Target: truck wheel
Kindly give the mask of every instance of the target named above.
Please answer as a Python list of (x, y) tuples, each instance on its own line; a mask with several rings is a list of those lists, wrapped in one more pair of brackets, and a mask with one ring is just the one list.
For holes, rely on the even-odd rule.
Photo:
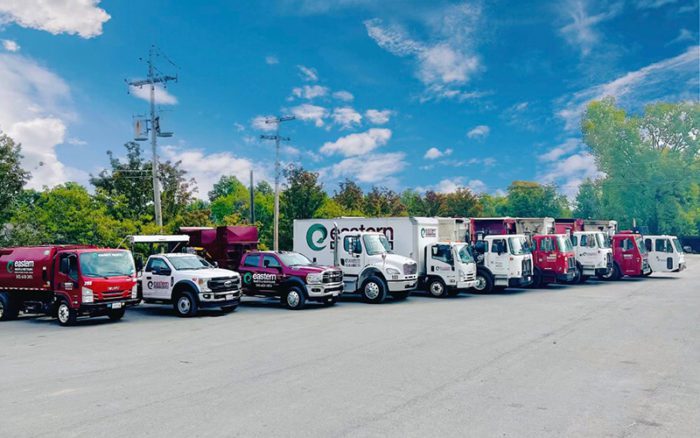
[(302, 289), (297, 286), (292, 286), (288, 291), (283, 297), (283, 303), (288, 309), (293, 310), (299, 310), (304, 307), (306, 302), (306, 298), (304, 293)]
[(333, 306), (337, 303), (338, 297), (329, 297), (331, 298), (326, 298), (323, 302), (324, 306), (331, 307), (329, 306)]
[(574, 275), (571, 281), (567, 282), (570, 284), (577, 284), (581, 282), (582, 275), (582, 271), (579, 265), (576, 265), (575, 269), (574, 270)]
[(541, 288), (543, 285), (542, 273), (539, 269), (535, 269), (533, 275), (532, 279), (532, 283), (528, 286), (531, 288)]
[(192, 292), (188, 291), (183, 291), (176, 299), (174, 304), (174, 308), (178, 316), (183, 317), (190, 317), (196, 315), (198, 308), (197, 303)]
[(401, 301), (405, 300), (409, 297), (410, 293), (405, 291), (403, 292), (392, 292), (391, 295), (393, 299), (397, 301)]
[(587, 281), (590, 277), (587, 275), (582, 275), (581, 274), (579, 283), (582, 284), (587, 282)]
[(8, 293), (0, 293), (0, 321), (6, 321), (13, 320), (17, 318), (19, 312), (19, 308), (14, 304), (10, 297)]
[(432, 297), (439, 298), (443, 298), (447, 296), (447, 289), (444, 282), (438, 278), (432, 278), (428, 280), (427, 288)]
[(651, 270), (647, 273), (646, 273), (641, 274), (645, 277), (651, 276), (650, 275), (654, 272)]
[(125, 314), (126, 310), (125, 308), (121, 308), (123, 309), (118, 309), (109, 311), (108, 316), (110, 320), (114, 321), (118, 321), (122, 319)]
[(57, 310), (57, 317), (58, 321), (61, 326), (70, 326), (75, 324), (77, 320), (77, 312), (75, 309), (71, 309), (68, 302), (66, 300), (62, 300), (59, 304)]
[(476, 284), (474, 288), (477, 293), (488, 293), (492, 292), (493, 288), (493, 281), (490, 275), (483, 271), (478, 271), (476, 277)]
[(361, 291), (363, 299), (368, 303), (377, 304), (382, 303), (386, 298), (387, 293), (385, 283), (379, 278), (375, 276), (371, 276), (363, 283)]
[(221, 307), (222, 312), (227, 313), (231, 313), (233, 312), (237, 309), (238, 305), (233, 305), (231, 306), (225, 306)]

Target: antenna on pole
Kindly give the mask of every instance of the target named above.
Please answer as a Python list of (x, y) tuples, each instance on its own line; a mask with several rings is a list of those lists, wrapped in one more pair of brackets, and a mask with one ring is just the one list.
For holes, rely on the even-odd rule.
[(142, 88), (147, 85), (150, 90), (150, 120), (145, 118), (135, 119), (135, 141), (146, 141), (149, 131), (151, 135), (152, 159), (152, 173), (154, 200), (155, 217), (156, 223), (162, 234), (163, 228), (160, 185), (158, 173), (157, 137), (171, 137), (174, 133), (161, 131), (160, 124), (160, 116), (156, 114), (155, 100), (156, 84), (162, 83), (165, 88), (168, 81), (177, 81), (177, 76), (159, 75), (160, 71), (155, 67), (154, 60), (154, 56), (163, 56), (170, 63), (174, 66), (176, 65), (171, 61), (154, 46), (152, 45), (149, 50), (149, 54), (147, 62), (148, 68), (148, 74), (146, 79), (141, 80), (127, 81), (128, 86)]
[(279, 191), (280, 169), (280, 162), (279, 158), (280, 152), (280, 141), (289, 141), (290, 137), (280, 137), (280, 124), (284, 122), (295, 120), (295, 116), (278, 116), (265, 119), (265, 124), (275, 124), (276, 130), (275, 135), (261, 135), (260, 138), (266, 140), (274, 140), (276, 149), (275, 156), (275, 191), (274, 214), (274, 251), (279, 251)]

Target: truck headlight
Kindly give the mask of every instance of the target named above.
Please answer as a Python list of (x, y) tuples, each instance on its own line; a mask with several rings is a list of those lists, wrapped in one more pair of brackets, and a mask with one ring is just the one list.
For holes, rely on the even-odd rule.
[(197, 278), (197, 283), (199, 286), (201, 291), (202, 290), (208, 290), (208, 279), (199, 278), (198, 280)]
[(312, 273), (307, 275), (306, 280), (308, 284), (318, 284), (322, 283), (323, 279), (323, 274), (321, 273)]
[(389, 268), (386, 268), (387, 273), (391, 275), (400, 275), (401, 273), (401, 271), (397, 269), (392, 267), (387, 267)]
[(131, 298), (133, 299), (137, 299), (138, 297), (138, 288), (136, 284), (132, 286), (131, 293)]
[(94, 301), (94, 294), (92, 290), (86, 287), (82, 287), (82, 303), (93, 303)]

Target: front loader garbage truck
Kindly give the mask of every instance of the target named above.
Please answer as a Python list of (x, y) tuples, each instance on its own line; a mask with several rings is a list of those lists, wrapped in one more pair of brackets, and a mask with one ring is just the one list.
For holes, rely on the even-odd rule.
[(417, 270), (419, 266), (413, 259), (394, 253), (393, 244), (399, 232), (391, 221), (371, 222), (376, 219), (354, 218), (340, 218), (336, 219), (306, 219), (294, 221), (293, 244), (294, 251), (302, 254), (314, 262), (321, 265), (334, 266), (342, 270), (344, 294), (359, 293), (367, 303), (382, 303), (389, 294), (395, 299), (404, 299), (416, 288), (418, 280)]
[(131, 252), (127, 250), (98, 248), (89, 246), (50, 245), (46, 246), (0, 248), (0, 321), (15, 319), (20, 312), (31, 313), (43, 313), (57, 317), (59, 323), (64, 326), (74, 324), (79, 316), (107, 316), (113, 320), (120, 320), (124, 315), (126, 308), (139, 303), (135, 266)]
[(604, 231), (573, 231), (571, 234), (571, 240), (575, 251), (577, 272), (575, 277), (572, 282), (577, 283), (582, 283), (588, 280), (588, 278), (594, 275), (600, 278), (606, 278), (610, 275), (613, 265), (613, 258), (608, 236)]
[(683, 248), (679, 240), (676, 236), (668, 235), (644, 235), (644, 241), (645, 247), (649, 254), (648, 258), (650, 266), (652, 272), (680, 272), (686, 268), (685, 256)]
[(613, 264), (608, 275), (601, 276), (603, 279), (614, 280), (618, 280), (625, 276), (644, 276), (648, 275), (652, 272), (649, 264), (648, 253), (644, 244), (642, 235), (628, 230), (618, 232), (610, 238), (613, 254)]

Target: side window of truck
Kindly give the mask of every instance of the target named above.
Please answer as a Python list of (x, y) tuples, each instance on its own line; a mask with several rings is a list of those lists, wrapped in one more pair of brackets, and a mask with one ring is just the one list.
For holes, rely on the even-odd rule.
[(507, 248), (505, 239), (495, 239), (497, 240), (493, 240), (491, 251), (493, 253), (497, 253), (501, 252), (502, 253), (507, 251)]
[(432, 247), (432, 259), (440, 261), (448, 264), (452, 264), (453, 260), (452, 258), (450, 246), (446, 245), (436, 245)]
[(269, 255), (265, 255), (263, 259), (263, 265), (264, 267), (273, 268), (277, 268), (281, 267), (281, 266), (278, 260), (273, 256)]
[(164, 269), (168, 270), (168, 267), (164, 260), (159, 258), (151, 258), (148, 262), (146, 268), (145, 267), (145, 272), (151, 272), (154, 270)]
[(619, 240), (619, 247), (624, 251), (629, 251), (633, 246), (631, 240), (627, 238), (626, 238)]
[(574, 235), (572, 235), (570, 236), (571, 240), (573, 246), (577, 246), (578, 244), (578, 237)]
[(542, 238), (540, 241), (540, 250), (544, 252), (552, 252), (554, 249), (554, 244), (551, 237), (546, 237), (546, 238)]
[(243, 266), (246, 267), (258, 267), (259, 265), (260, 256), (257, 254), (253, 255), (250, 255), (246, 256)]
[(352, 253), (359, 249), (358, 253), (361, 253), (361, 245), (359, 240), (359, 236), (346, 236), (343, 242), (344, 250), (349, 253)]

